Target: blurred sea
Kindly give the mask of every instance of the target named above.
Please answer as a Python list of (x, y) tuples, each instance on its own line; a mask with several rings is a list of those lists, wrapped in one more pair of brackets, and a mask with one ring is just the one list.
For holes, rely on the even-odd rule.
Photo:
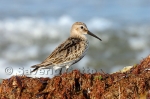
[[(63, 1), (53, 0), (1, 0), (0, 3), (0, 69), (0, 78), (7, 78), (13, 75), (24, 74), (30, 76), (34, 76), (38, 77), (45, 76), (50, 77), (53, 75), (45, 75), (41, 74), (35, 75), (30, 75), (30, 66), (37, 64), (41, 62), (62, 42), (68, 38), (70, 31), (71, 26), (74, 22), (79, 21), (86, 23), (89, 30), (98, 36), (104, 41), (101, 42), (93, 37), (87, 36), (90, 42), (90, 46), (86, 56), (79, 62), (77, 64), (73, 65), (71, 69), (79, 69), (83, 72), (94, 72), (95, 70), (100, 71), (102, 70), (107, 73), (111, 73), (119, 70), (126, 66), (130, 65), (134, 65), (144, 58), (150, 54), (150, 0), (136, 0), (128, 1), (112, 0), (114, 1), (106, 0), (97, 0), (89, 1), (85, 0), (79, 1), (80, 0), (73, 1), (67, 0)], [(11, 75), (6, 72), (13, 72)]]

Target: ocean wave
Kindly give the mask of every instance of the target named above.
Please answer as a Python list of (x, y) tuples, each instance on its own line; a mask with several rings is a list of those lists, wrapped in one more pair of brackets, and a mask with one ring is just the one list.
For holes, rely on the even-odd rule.
[[(4, 70), (8, 65), (16, 69), (21, 66), (25, 67), (29, 69), (31, 65), (38, 64), (43, 60), (63, 41), (68, 38), (71, 26), (75, 21), (74, 19), (67, 15), (64, 15), (59, 18), (55, 19), (54, 18), (44, 19), (37, 18), (23, 17), (17, 19), (7, 18), (0, 21), (0, 57), (0, 65), (2, 68), (3, 72), (0, 72), (0, 78), (8, 77), (4, 72)], [(109, 72), (111, 71), (109, 65), (113, 66), (115, 71), (119, 66), (124, 66), (126, 62), (131, 64), (141, 59), (138, 57), (145, 57), (150, 53), (149, 49), (150, 49), (149, 29), (149, 25), (130, 25), (124, 26), (117, 28), (118, 24), (104, 18), (99, 18), (95, 17), (85, 22), (90, 30), (97, 35), (101, 37), (103, 41), (101, 42), (95, 39), (89, 38), (93, 40), (90, 43), (90, 49), (87, 56), (76, 65), (77, 68), (81, 68), (87, 66), (92, 66), (92, 68), (102, 68)], [(129, 57), (132, 59), (138, 56), (137, 60), (130, 60)], [(37, 76), (41, 76), (40, 74)], [(30, 75), (33, 76), (35, 75)]]
[[(58, 33), (65, 31), (65, 32), (68, 31), (69, 33), (72, 24), (76, 21), (72, 19), (72, 18), (66, 15), (63, 16), (57, 19), (52, 18), (46, 19), (33, 18), (25, 17), (19, 18), (17, 19), (7, 18), (3, 20), (0, 20), (0, 30), (5, 32), (8, 33), (15, 33), (30, 34), (31, 36), (38, 37), (44, 35), (48, 35), (48, 34), (52, 37), (56, 37), (56, 34), (58, 34), (57, 36), (61, 35)], [(101, 18), (94, 18), (86, 22), (88, 26), (89, 27), (93, 30), (98, 30), (98, 31), (107, 29), (111, 27), (112, 25), (112, 24), (109, 20)]]

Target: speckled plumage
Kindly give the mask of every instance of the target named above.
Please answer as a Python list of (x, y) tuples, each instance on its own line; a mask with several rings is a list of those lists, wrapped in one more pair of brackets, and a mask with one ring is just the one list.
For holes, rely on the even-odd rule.
[(85, 35), (86, 34), (88, 34), (95, 37), (100, 40), (102, 40), (96, 36), (89, 31), (84, 23), (80, 22), (75, 22), (77, 23), (74, 23), (71, 29), (71, 33), (69, 38), (64, 42), (57, 47), (50, 55), (50, 56), (45, 59), (42, 63), (32, 66), (31, 67), (35, 69), (31, 72), (33, 72), (39, 69), (40, 68), (50, 68), (52, 67), (56, 69), (59, 68), (60, 68), (65, 66), (68, 70), (69, 66), (70, 66), (82, 59), (84, 57), (85, 53), (86, 52), (88, 48), (88, 44), (89, 44), (87, 39)]

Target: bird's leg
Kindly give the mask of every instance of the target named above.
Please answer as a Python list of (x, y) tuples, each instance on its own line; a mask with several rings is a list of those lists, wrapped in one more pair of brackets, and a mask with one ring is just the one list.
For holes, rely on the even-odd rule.
[(66, 74), (68, 71), (69, 66), (67, 64), (66, 69)]
[(61, 67), (59, 74), (60, 76), (62, 73), (62, 69)]

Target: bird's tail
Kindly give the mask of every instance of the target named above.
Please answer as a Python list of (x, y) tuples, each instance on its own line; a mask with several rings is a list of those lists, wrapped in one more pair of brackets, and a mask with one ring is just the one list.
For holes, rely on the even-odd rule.
[(29, 73), (31, 73), (39, 69), (40, 67), (36, 65), (32, 65), (34, 66), (31, 66), (31, 68), (35, 68)]

